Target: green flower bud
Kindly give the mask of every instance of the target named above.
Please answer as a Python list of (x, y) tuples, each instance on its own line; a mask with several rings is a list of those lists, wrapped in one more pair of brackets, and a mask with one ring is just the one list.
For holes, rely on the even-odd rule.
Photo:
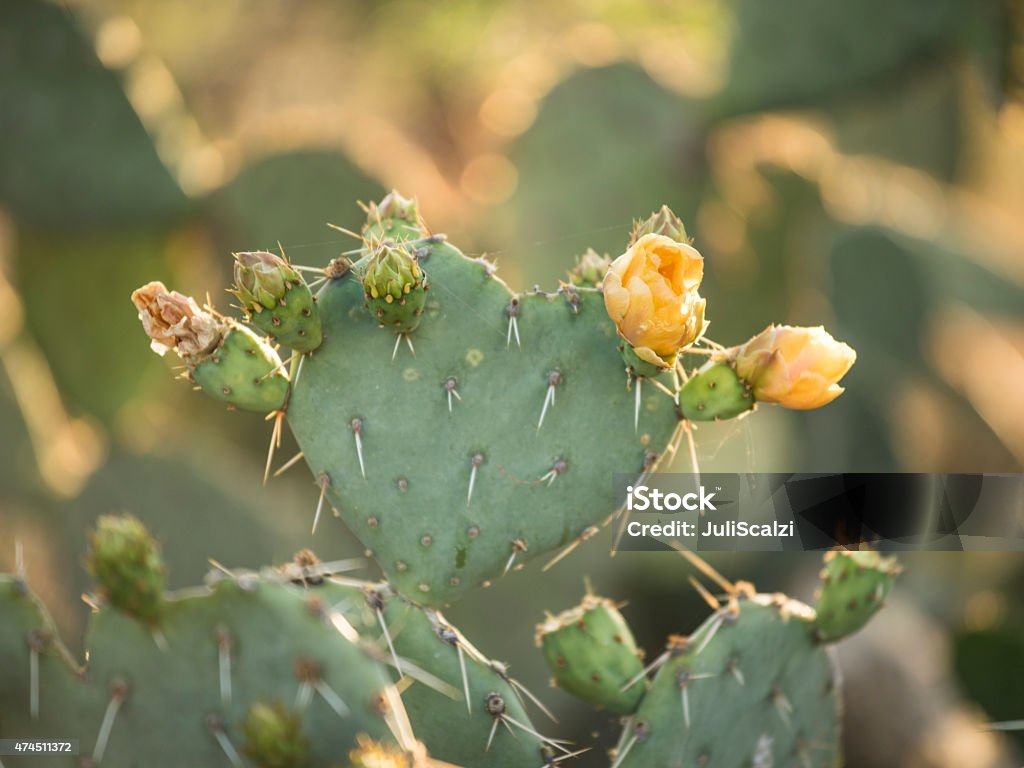
[(274, 254), (264, 251), (236, 253), (234, 269), (235, 287), (233, 293), (238, 297), (247, 313), (258, 313), (264, 309), (273, 309), (285, 296), (290, 286), (303, 284), (298, 272), (288, 264), (286, 260)]
[(268, 252), (245, 252), (235, 254), (235, 288), (233, 292), (241, 301), (250, 323), (273, 340), (299, 352), (312, 352), (322, 344), (322, 324), (313, 294), (300, 274), (284, 259)]
[(98, 582), (100, 595), (114, 607), (148, 624), (156, 625), (162, 612), (166, 569), (162, 560), (158, 545), (141, 522), (132, 515), (118, 516), (103, 516), (98, 519), (96, 528), (90, 535), (90, 552), (87, 562), (88, 569)]
[(652, 213), (650, 217), (643, 221), (634, 221), (634, 226), (629, 245), (633, 244), (642, 236), (648, 234), (656, 234), (666, 236), (677, 242), (686, 244), (690, 243), (683, 221), (667, 206), (663, 205), (659, 211)]
[(419, 213), (418, 205), (415, 199), (404, 198), (397, 190), (392, 190), (378, 203), (371, 203), (366, 207), (367, 219), (362, 229), (363, 236), (369, 241), (377, 241), (386, 239), (399, 240), (419, 239), (427, 235), (427, 229)]
[(240, 727), (245, 739), (243, 751), (260, 768), (302, 768), (311, 764), (309, 739), (302, 733), (302, 725), (299, 716), (290, 712), (279, 702), (270, 705), (257, 701), (251, 706)]
[(569, 282), (573, 285), (583, 287), (599, 287), (612, 262), (611, 258), (607, 254), (601, 255), (589, 247), (584, 254), (577, 257), (575, 267), (568, 272)]
[(366, 266), (362, 281), (365, 293), (367, 308), (380, 325), (394, 327), (399, 333), (409, 333), (418, 326), (423, 312), (428, 282), (425, 274), (419, 265), (414, 251), (407, 245), (384, 241), (374, 246)]

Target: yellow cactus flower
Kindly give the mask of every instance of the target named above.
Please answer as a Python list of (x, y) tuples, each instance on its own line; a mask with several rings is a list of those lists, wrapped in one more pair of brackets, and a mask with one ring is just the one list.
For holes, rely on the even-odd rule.
[(847, 344), (837, 341), (822, 327), (800, 327), (772, 325), (733, 351), (737, 374), (752, 388), (755, 400), (777, 404), (793, 409), (805, 410), (820, 407), (832, 401), (845, 390), (838, 383), (856, 361), (856, 352)]
[(680, 349), (693, 343), (703, 334), (706, 325), (704, 319), (705, 301), (697, 292), (703, 276), (703, 257), (695, 248), (660, 234), (647, 234), (642, 236), (611, 264), (602, 285), (607, 310), (621, 337), (627, 341), (641, 360), (661, 368), (670, 367)]

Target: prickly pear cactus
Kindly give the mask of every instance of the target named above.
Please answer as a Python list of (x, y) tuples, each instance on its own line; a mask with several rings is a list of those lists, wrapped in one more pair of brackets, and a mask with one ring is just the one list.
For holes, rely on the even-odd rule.
[[(144, 578), (128, 614), (112, 605), (93, 613), (86, 637), (88, 664), (79, 668), (62, 645), (47, 614), (20, 578), (0, 577), (0, 736), (20, 738), (79, 738), (82, 758), (50, 756), (49, 766), (129, 766), (240, 765), (238, 754), (246, 754), (257, 766), (334, 765), (356, 745), (359, 734), (395, 744), (406, 722), (403, 707), (382, 663), (368, 651), (353, 628), (319, 598), (273, 574), (243, 574), (219, 579), (211, 587), (157, 597), (161, 608), (136, 610), (142, 597), (151, 595)], [(105, 548), (92, 559), (102, 561), (112, 550), (113, 530), (109, 524), (96, 534)], [(112, 585), (126, 586), (117, 577), (102, 586), (113, 597)], [(282, 739), (266, 739), (270, 720)]]
[[(421, 604), (438, 607), (538, 556), (562, 546), (564, 555), (621, 510), (625, 495), (607, 480), (614, 473), (650, 473), (666, 453), (673, 453), (689, 421), (732, 418), (748, 413), (759, 399), (794, 408), (819, 408), (843, 392), (837, 382), (855, 361), (855, 351), (818, 329), (771, 326), (742, 346), (727, 348), (707, 338), (706, 301), (699, 293), (704, 263), (680, 219), (666, 207), (636, 224), (625, 253), (614, 260), (587, 251), (557, 291), (516, 294), (497, 278), (492, 263), (464, 256), (442, 236), (429, 233), (415, 202), (394, 192), (365, 208), (368, 218), (357, 238), (360, 245), (322, 269), (295, 266), (268, 252), (236, 254), (236, 293), (251, 324), (294, 350), (286, 373), (274, 350), (232, 349), (243, 342), (232, 323), (155, 283), (132, 295), (155, 350), (176, 349), (202, 390), (238, 406), (275, 413), (274, 446), (285, 414), (321, 492), (313, 529), (325, 504), (333, 508), (376, 558), (393, 588)], [(690, 376), (683, 361), (689, 354), (708, 363)], [(306, 285), (301, 271), (320, 273)]]

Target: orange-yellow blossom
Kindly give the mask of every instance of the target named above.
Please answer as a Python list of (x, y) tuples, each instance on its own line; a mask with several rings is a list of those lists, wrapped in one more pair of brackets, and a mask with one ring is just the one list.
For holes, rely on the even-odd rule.
[(641, 237), (610, 265), (602, 285), (606, 308), (621, 337), (629, 343), (639, 358), (663, 369), (671, 365), (678, 351), (696, 341), (705, 330), (705, 300), (697, 293), (703, 274), (703, 256), (694, 248), (663, 235), (647, 234)]
[(838, 383), (855, 362), (856, 352), (847, 344), (837, 341), (822, 327), (800, 327), (772, 325), (735, 350), (735, 366), (738, 376), (751, 386), (756, 400), (778, 404), (788, 408), (804, 410), (823, 406), (838, 397), (844, 390)]

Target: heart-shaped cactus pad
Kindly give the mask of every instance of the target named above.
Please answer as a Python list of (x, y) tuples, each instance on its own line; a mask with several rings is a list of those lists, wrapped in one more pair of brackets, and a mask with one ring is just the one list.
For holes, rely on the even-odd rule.
[(413, 600), (429, 605), (443, 605), (527, 560), (585, 537), (624, 503), (623, 491), (614, 489), (614, 473), (640, 474), (665, 452), (679, 425), (673, 399), (648, 382), (642, 389), (638, 425), (635, 421), (635, 383), (628, 382), (616, 332), (598, 289), (580, 287), (515, 295), (495, 275), (492, 263), (467, 257), (441, 238), (428, 238), (419, 249), (419, 261), (430, 285), (420, 324), (409, 336), (416, 353), (391, 329), (381, 328), (364, 306), (365, 294), (356, 269), (327, 283), (318, 300), (325, 338), (322, 346), (304, 360), (286, 411), (292, 430), (329, 503), (376, 558), (393, 586)]

